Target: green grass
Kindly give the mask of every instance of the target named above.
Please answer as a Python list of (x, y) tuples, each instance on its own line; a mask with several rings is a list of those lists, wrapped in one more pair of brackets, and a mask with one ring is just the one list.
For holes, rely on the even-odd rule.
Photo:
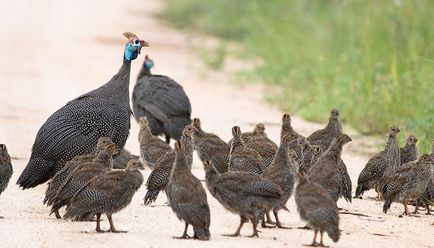
[[(434, 1), (428, 0), (409, 1), (399, 0), (381, 1), (369, 0), (365, 1), (339, 0), (269, 0), (165, 0), (166, 6), (161, 16), (177, 27), (216, 36), (223, 40), (236, 41), (243, 45), (242, 58), (260, 58), (263, 63), (253, 70), (261, 82), (272, 85), (280, 89), (266, 97), (285, 111), (299, 114), (309, 120), (325, 121), (331, 108), (336, 107), (340, 110), (345, 122), (364, 134), (385, 134), (391, 124), (399, 125), (404, 132), (401, 136), (402, 141), (408, 133), (415, 133), (419, 138), (422, 151), (429, 151), (434, 132), (434, 13)], [(217, 50), (218, 54), (211, 57), (212, 66), (219, 67), (227, 52)]]

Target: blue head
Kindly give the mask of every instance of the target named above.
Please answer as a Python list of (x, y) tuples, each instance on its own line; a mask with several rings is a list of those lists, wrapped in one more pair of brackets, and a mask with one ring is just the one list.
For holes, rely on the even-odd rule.
[(141, 48), (145, 46), (149, 46), (149, 44), (148, 43), (144, 41), (139, 39), (136, 35), (130, 32), (126, 32), (125, 31), (124, 36), (128, 38), (128, 41), (125, 47), (125, 51), (124, 54), (125, 60), (129, 61), (133, 60), (137, 58), (138, 54), (140, 54)]
[(153, 60), (148, 57), (148, 55), (145, 55), (145, 59), (143, 63), (143, 67), (149, 71), (149, 69), (150, 71), (152, 67), (153, 69), (154, 64)]

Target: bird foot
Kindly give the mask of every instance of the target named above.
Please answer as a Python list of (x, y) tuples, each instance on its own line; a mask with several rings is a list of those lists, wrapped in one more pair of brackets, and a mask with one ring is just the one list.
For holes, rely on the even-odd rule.
[(173, 239), (188, 239), (192, 238), (188, 235), (187, 234), (183, 235), (179, 237), (173, 237)]
[(129, 231), (118, 230), (113, 228), (108, 230), (107, 231), (107, 232), (118, 233), (126, 233)]
[(0, 219), (4, 219), (4, 217), (2, 216), (0, 216)]
[(248, 236), (248, 237), (252, 238), (256, 237), (259, 238), (258, 232), (254, 232), (252, 235)]
[(310, 230), (311, 228), (310, 227), (306, 225), (307, 226), (301, 227), (297, 227), (297, 229)]
[(221, 236), (232, 237), (239, 237), (240, 235), (240, 233), (235, 233), (233, 234), (224, 234)]
[(264, 222), (262, 222), (261, 227), (264, 228), (274, 228), (276, 227), (275, 223), (274, 225), (266, 225), (266, 223)]
[(104, 233), (107, 231), (100, 229), (98, 229), (98, 228), (94, 230), (98, 233)]
[(280, 229), (292, 229), (292, 227), (287, 227), (280, 224), (277, 224), (276, 227)]
[(303, 246), (310, 247), (317, 247), (320, 245), (316, 242), (311, 243), (313, 244), (303, 244)]

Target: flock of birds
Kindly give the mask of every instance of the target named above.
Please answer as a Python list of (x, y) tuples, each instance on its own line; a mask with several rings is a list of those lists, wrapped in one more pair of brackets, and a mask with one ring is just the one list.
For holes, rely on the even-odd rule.
[[(279, 219), (279, 211), (287, 209), (286, 204), (293, 194), (300, 216), (315, 233), (311, 246), (323, 246), (323, 232), (327, 233), (335, 243), (340, 238), (338, 198), (352, 202), (352, 183), (345, 164), (341, 157), (343, 146), (352, 139), (343, 133), (338, 109), (331, 109), (328, 125), (305, 138), (292, 128), (290, 115), (284, 114), (282, 118), (280, 141), (278, 145), (266, 136), (264, 124), (258, 123), (252, 132), (242, 132), (237, 125), (232, 128), (232, 139), (227, 143), (215, 134), (203, 130), (200, 119), (191, 117), (191, 105), (182, 87), (171, 78), (150, 73), (154, 63), (147, 55), (132, 94), (133, 112), (130, 108), (129, 87), (131, 61), (136, 59), (142, 48), (149, 44), (130, 32), (124, 32), (128, 41), (125, 47), (123, 63), (118, 73), (106, 84), (71, 101), (51, 115), (40, 129), (36, 137), (29, 162), (17, 182), (23, 189), (32, 188), (49, 181), (44, 202), (58, 218), (62, 218), (58, 210), (66, 206), (65, 218), (84, 221), (96, 219), (96, 232), (104, 232), (100, 226), (101, 215), (106, 214), (110, 224), (109, 232), (121, 232), (113, 224), (112, 215), (127, 206), (143, 183), (144, 179), (139, 169), (143, 169), (143, 164), (153, 169), (146, 182), (147, 191), (143, 203), (148, 206), (155, 201), (161, 191), (165, 192), (170, 206), (177, 217), (185, 222), (185, 228), (181, 238), (190, 238), (187, 231), (189, 225), (193, 226), (193, 239), (210, 240), (210, 208), (207, 201), (207, 193), (199, 180), (191, 172), (194, 150), (203, 164), (207, 191), (229, 211), (240, 216), (240, 224), (234, 233), (227, 236), (239, 236), (244, 223), (251, 222), (253, 229), (252, 237), (258, 237), (258, 226), (284, 228)], [(410, 214), (407, 204), (414, 203), (418, 209), (421, 204), (429, 213), (434, 197), (434, 139), (432, 153), (419, 156), (416, 144), (417, 137), (409, 136), (404, 147), (400, 148), (396, 138), (400, 131), (398, 127), (391, 126), (384, 150), (372, 157), (359, 175), (355, 197), (361, 197), (366, 190), (375, 189), (379, 200), (384, 200), (383, 212), (387, 213), (392, 202), (404, 203), (405, 214)], [(123, 149), (129, 133), (131, 112), (140, 124), (139, 140), (140, 146), (140, 156), (136, 156)], [(4, 191), (13, 172), (11, 161), (5, 145), (0, 144), (0, 193)], [(177, 140), (173, 149), (169, 144), (171, 138)], [(164, 135), (166, 140), (159, 139), (158, 135)], [(319, 231), (320, 241), (316, 242)]]

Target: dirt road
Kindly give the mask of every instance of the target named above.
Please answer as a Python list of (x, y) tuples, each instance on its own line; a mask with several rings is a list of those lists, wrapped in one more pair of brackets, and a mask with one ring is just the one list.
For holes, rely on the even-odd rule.
[[(127, 234), (98, 234), (94, 232), (94, 223), (58, 220), (48, 215), (49, 209), (42, 205), (46, 184), (24, 192), (14, 184), (28, 160), (33, 142), (38, 129), (50, 114), (71, 99), (104, 83), (116, 73), (121, 64), (124, 40), (121, 32), (130, 30), (151, 43), (151, 47), (144, 49), (156, 62), (155, 73), (167, 74), (182, 83), (192, 102), (193, 115), (201, 118), (205, 129), (217, 133), (228, 141), (232, 125), (240, 125), (242, 130), (251, 129), (256, 122), (266, 122), (269, 135), (274, 141), (278, 140), (281, 112), (263, 102), (261, 90), (257, 86), (240, 88), (232, 85), (229, 77), (222, 73), (209, 72), (206, 77), (201, 76), (202, 63), (190, 46), (187, 36), (160, 23), (153, 16), (161, 7), (158, 0), (139, 1), (135, 0), (117, 1), (113, 0), (79, 1), (12, 1), (0, 0), (0, 31), (0, 83), (1, 89), (0, 108), (0, 143), (6, 143), (13, 158), (14, 174), (8, 189), (0, 197), (0, 215), (5, 217), (0, 220), (0, 247), (227, 247), (297, 247), (311, 242), (314, 233), (303, 230), (262, 230), (259, 240), (244, 237), (251, 234), (251, 225), (245, 225), (241, 238), (228, 238), (220, 235), (233, 232), (238, 224), (238, 217), (224, 210), (218, 202), (208, 195), (212, 216), (211, 232), (213, 241), (205, 242), (176, 240), (171, 237), (181, 235), (184, 226), (164, 204), (166, 200), (162, 193), (154, 207), (143, 207), (144, 185), (138, 192), (129, 207), (113, 217), (118, 229), (129, 230)], [(381, 214), (381, 203), (371, 199), (355, 199), (351, 205), (341, 200), (338, 205), (349, 211), (362, 213), (369, 216), (341, 215), (341, 228), (343, 232), (340, 242), (334, 245), (328, 237), (324, 241), (333, 247), (434, 247), (433, 218), (421, 214), (416, 217), (397, 218), (402, 210), (400, 205), (394, 204), (389, 215)], [(343, 157), (349, 168), (354, 188), (359, 172), (368, 158), (357, 153), (356, 145), (359, 139), (356, 135), (353, 143), (345, 148)], [(293, 198), (288, 203), (289, 212), (281, 213), (284, 224), (293, 228), (305, 225), (298, 217)], [(308, 123), (296, 117), (292, 119), (294, 127), (303, 134), (308, 134), (323, 125)], [(133, 124), (127, 148), (138, 154), (137, 124)], [(143, 55), (133, 63), (131, 78), (131, 89), (143, 59)], [(200, 162), (195, 158), (193, 173), (200, 178), (204, 177)], [(107, 228), (108, 224), (105, 218), (102, 227)], [(150, 170), (144, 172), (145, 179)]]

